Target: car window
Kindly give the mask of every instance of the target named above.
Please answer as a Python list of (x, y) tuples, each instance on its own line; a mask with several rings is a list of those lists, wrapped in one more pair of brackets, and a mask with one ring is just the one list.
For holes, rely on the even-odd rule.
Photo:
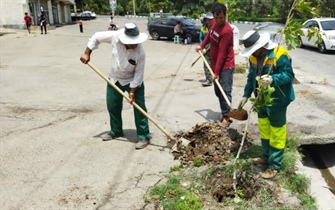
[(160, 24), (165, 25), (167, 25), (169, 21), (166, 19), (162, 19), (161, 21), (160, 19)]
[(195, 25), (193, 20), (191, 19), (186, 18), (181, 20), (184, 27), (185, 26), (194, 26)]
[(172, 26), (176, 26), (177, 25), (177, 21), (173, 20), (169, 20), (167, 23), (167, 25)]
[(309, 21), (305, 23), (304, 26), (305, 28), (309, 28), (313, 27), (313, 22), (315, 21)]
[(326, 21), (322, 21), (320, 22), (323, 30), (327, 31), (328, 30), (335, 30), (335, 20), (328, 20)]

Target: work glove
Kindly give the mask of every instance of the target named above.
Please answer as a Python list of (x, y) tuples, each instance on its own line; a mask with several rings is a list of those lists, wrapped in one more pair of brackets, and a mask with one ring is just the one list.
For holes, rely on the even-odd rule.
[(248, 99), (248, 97), (243, 97), (241, 101), (239, 102), (238, 107), (238, 108), (236, 109), (241, 110), (246, 103), (247, 103)]
[(261, 84), (263, 87), (267, 87), (267, 86), (271, 85), (271, 84), (273, 80), (271, 76), (266, 74), (266, 75), (261, 76)]

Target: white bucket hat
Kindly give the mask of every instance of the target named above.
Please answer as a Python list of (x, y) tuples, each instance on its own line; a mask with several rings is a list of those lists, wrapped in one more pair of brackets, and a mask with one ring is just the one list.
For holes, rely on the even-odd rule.
[(257, 50), (262, 47), (263, 47), (268, 50), (273, 49), (278, 46), (278, 45), (270, 40), (270, 35), (268, 32), (264, 32), (258, 33), (257, 31), (251, 30), (244, 34), (244, 35), (242, 38), (242, 40), (244, 47), (240, 53), (240, 55), (244, 57), (248, 57), (251, 55)]
[(133, 23), (127, 23), (125, 24), (124, 33), (120, 34), (119, 39), (123, 44), (138, 44), (142, 43), (147, 40), (148, 36), (146, 33), (139, 32), (139, 30), (135, 24)]
[(206, 13), (206, 15), (204, 17), (204, 19), (214, 19), (214, 17), (212, 13), (210, 12)]

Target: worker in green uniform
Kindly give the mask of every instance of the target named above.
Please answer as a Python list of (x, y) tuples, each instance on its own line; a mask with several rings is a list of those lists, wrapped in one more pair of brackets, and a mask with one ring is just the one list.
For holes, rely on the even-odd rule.
[[(260, 33), (256, 31), (252, 30), (246, 33), (242, 38), (244, 49), (241, 50), (240, 55), (245, 57), (249, 57), (249, 62), (250, 66), (246, 84), (244, 90), (243, 99), (239, 102), (239, 107), (243, 107), (253, 92), (254, 92), (257, 97), (257, 89), (260, 85), (264, 87), (270, 86), (275, 89), (271, 96), (274, 98), (271, 106), (264, 107), (258, 110), (258, 124), (262, 146), (262, 157), (253, 159), (253, 163), (264, 164), (268, 164), (267, 170), (262, 173), (261, 177), (265, 179), (270, 179), (276, 176), (281, 169), (283, 156), (286, 143), (287, 130), (286, 127), (286, 114), (288, 106), (295, 98), (292, 82), (294, 78), (294, 74), (291, 62), (291, 57), (285, 48), (274, 43), (270, 39), (270, 34), (267, 32)], [(256, 77), (260, 78), (259, 82), (256, 81)]]

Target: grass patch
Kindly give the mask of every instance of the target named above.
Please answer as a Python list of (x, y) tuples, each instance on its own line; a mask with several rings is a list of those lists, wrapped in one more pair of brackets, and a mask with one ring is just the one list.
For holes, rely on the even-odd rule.
[(179, 171), (183, 168), (182, 165), (175, 165), (177, 166), (173, 166), (170, 168), (170, 172), (177, 171)]
[[(191, 209), (198, 210), (202, 209), (202, 204), (198, 196), (198, 192), (204, 191), (205, 187), (203, 182), (202, 184), (202, 177), (198, 175), (196, 171), (191, 169), (192, 170), (185, 170), (176, 172), (173, 174), (167, 174), (166, 176), (167, 180), (166, 184), (158, 185), (151, 189), (145, 199), (146, 202), (150, 202), (153, 200), (159, 201), (160, 205), (165, 210), (184, 210)], [(207, 171), (207, 176), (211, 175), (211, 171)], [(184, 167), (174, 167), (175, 170), (177, 168), (180, 169)]]
[[(215, 168), (209, 164), (206, 165), (199, 160), (195, 159), (191, 165), (187, 167), (179, 166), (171, 166), (170, 173), (166, 175), (167, 179), (166, 183), (156, 186), (150, 190), (145, 198), (145, 202), (158, 202), (160, 207), (165, 210), (175, 210), (226, 209), (289, 209), (286, 205), (286, 203), (282, 204), (278, 203), (277, 194), (280, 188), (284, 188), (290, 191), (293, 196), (300, 200), (300, 206), (294, 208), (301, 209), (317, 210), (315, 198), (307, 194), (307, 190), (309, 185), (309, 180), (305, 177), (296, 173), (295, 162), (300, 158), (298, 150), (299, 148), (299, 143), (297, 139), (289, 139), (287, 143), (284, 154), (282, 164), (282, 169), (278, 175), (271, 181), (258, 180), (253, 177), (258, 177), (255, 167), (251, 162), (251, 158), (260, 157), (262, 153), (260, 141), (254, 144), (247, 150), (241, 154), (235, 166), (230, 163), (227, 163)], [(228, 196), (219, 203), (209, 192), (213, 190), (213, 186), (209, 185), (225, 184), (219, 179), (226, 174), (228, 178), (233, 176), (234, 168), (242, 171), (238, 175), (240, 187), (238, 185), (234, 196)], [(199, 173), (200, 167), (207, 167), (207, 170), (203, 170)], [(254, 186), (248, 185), (250, 179), (253, 179), (252, 183)], [(258, 170), (265, 170), (267, 166), (264, 166)], [(250, 193), (254, 191), (258, 191), (253, 194), (250, 199)], [(224, 173), (216, 173), (220, 170)], [(218, 192), (227, 191), (223, 189)], [(232, 160), (234, 156), (228, 158)], [(245, 186), (249, 187), (246, 190)]]

